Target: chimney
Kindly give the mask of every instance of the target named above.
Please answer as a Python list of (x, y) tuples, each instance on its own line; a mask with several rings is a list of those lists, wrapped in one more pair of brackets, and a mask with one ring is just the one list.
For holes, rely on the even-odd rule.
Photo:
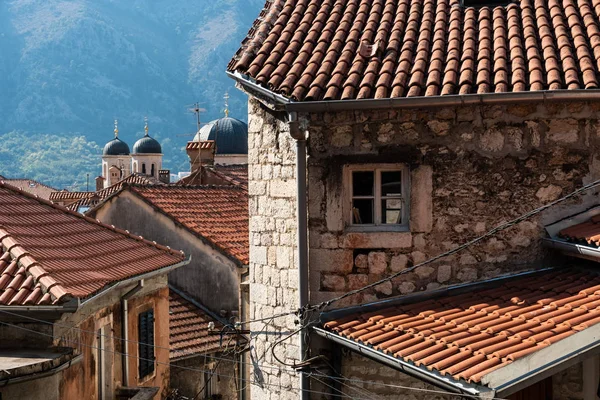
[(159, 169), (159, 181), (163, 183), (168, 184), (170, 183), (170, 170), (165, 169), (161, 169), (160, 171)]
[(214, 164), (214, 160), (215, 144), (213, 140), (206, 141), (196, 141), (188, 142), (186, 147), (186, 151), (190, 159), (190, 172), (193, 173), (203, 166), (210, 166)]
[(95, 178), (96, 186), (96, 191), (100, 191), (100, 190), (104, 189), (104, 181), (105, 181), (104, 177), (100, 176), (99, 176)]

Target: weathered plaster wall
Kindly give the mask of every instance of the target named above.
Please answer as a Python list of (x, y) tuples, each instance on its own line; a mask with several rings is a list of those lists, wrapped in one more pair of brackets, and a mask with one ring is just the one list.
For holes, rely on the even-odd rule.
[[(258, 319), (298, 308), (298, 276), (296, 256), (296, 218), (295, 143), (289, 134), (287, 124), (265, 110), (254, 100), (249, 101), (249, 201), (250, 247), (249, 281), (250, 287), (250, 319)], [(253, 382), (251, 389), (251, 399), (298, 399), (298, 389), (299, 381), (296, 374), (280, 370), (281, 365), (273, 359), (269, 346), (282, 337), (276, 334), (260, 334), (253, 340), (252, 361), (255, 367), (250, 378)], [(251, 331), (287, 332), (295, 329), (294, 317), (283, 317), (270, 321), (250, 323)], [(297, 339), (293, 338), (276, 347), (278, 357), (289, 362), (298, 358), (299, 351)]]
[[(221, 396), (219, 399), (226, 400), (234, 400), (238, 398), (238, 389), (236, 386), (236, 377), (239, 375), (238, 366), (235, 359), (223, 354), (214, 354), (214, 356), (222, 359), (220, 360), (209, 357), (200, 356), (172, 362), (170, 386), (174, 388), (178, 389), (180, 394), (192, 399), (199, 393), (203, 392), (205, 385), (210, 386), (212, 395)], [(205, 378), (205, 372), (210, 374), (211, 371), (215, 371), (207, 384)], [(197, 398), (204, 398), (202, 394)]]
[(238, 312), (239, 304), (239, 298), (240, 268), (220, 251), (209, 245), (193, 234), (173, 222), (170, 218), (156, 211), (141, 199), (128, 192), (123, 192), (118, 196), (111, 199), (98, 210), (94, 217), (105, 223), (114, 225), (122, 229), (128, 230), (132, 233), (184, 252), (188, 256), (192, 256), (191, 263), (178, 269), (169, 274), (169, 281), (176, 287), (184, 291), (214, 312), (218, 314), (221, 310)]
[[(83, 306), (75, 313), (64, 315), (54, 326), (55, 345), (74, 347), (83, 356), (83, 360), (63, 372), (60, 389), (60, 399), (96, 399), (98, 383), (97, 378), (97, 368), (99, 345), (96, 333), (101, 327), (108, 324), (110, 328), (105, 332), (107, 342), (104, 353), (111, 382), (108, 386), (111, 391), (122, 386), (122, 354), (124, 350), (122, 338), (122, 318), (120, 297), (136, 285), (133, 284), (110, 292), (92, 302)], [(166, 276), (159, 276), (146, 281), (144, 289), (129, 300), (129, 317), (128, 321), (129, 382), (124, 386), (151, 386), (161, 388), (155, 399), (165, 398), (169, 380), (169, 361), (168, 292)], [(152, 307), (155, 311), (155, 372), (144, 380), (138, 377), (138, 335), (138, 314)], [(74, 326), (78, 329), (67, 329)]]
[[(478, 236), (495, 226), (551, 201), (600, 176), (600, 164), (595, 156), (600, 146), (600, 104), (570, 103), (559, 104), (448, 108), (432, 110), (419, 110), (324, 113), (310, 115), (309, 164), (310, 273), (311, 302), (322, 301), (404, 269)], [(486, 279), (512, 271), (540, 266), (546, 253), (540, 242), (544, 224), (588, 206), (597, 197), (590, 194), (543, 213), (461, 253), (420, 268), (372, 291), (350, 298), (345, 304), (367, 302), (380, 298), (437, 288), (442, 285)], [(356, 233), (347, 228), (344, 210), (343, 166), (358, 163), (404, 163), (410, 167), (411, 184), (410, 205), (410, 232)]]
[(70, 398), (60, 397), (60, 388), (62, 376), (61, 372), (47, 377), (1, 387), (0, 388), (0, 395), (3, 400), (22, 399), (34, 399), (53, 400), (72, 399)]

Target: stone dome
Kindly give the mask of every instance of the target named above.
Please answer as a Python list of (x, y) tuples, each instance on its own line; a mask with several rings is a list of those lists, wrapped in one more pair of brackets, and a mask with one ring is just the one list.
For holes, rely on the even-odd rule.
[(135, 143), (133, 147), (133, 154), (162, 154), (162, 149), (160, 143), (156, 140), (146, 134), (146, 135), (137, 141)]
[(248, 154), (248, 128), (247, 124), (237, 119), (229, 117), (225, 117), (210, 122), (203, 126), (194, 137), (194, 141), (216, 140), (217, 148), (216, 154)]
[(116, 137), (110, 141), (104, 146), (103, 153), (104, 156), (109, 156), (109, 155), (113, 156), (120, 155), (130, 155), (130, 149), (128, 144)]

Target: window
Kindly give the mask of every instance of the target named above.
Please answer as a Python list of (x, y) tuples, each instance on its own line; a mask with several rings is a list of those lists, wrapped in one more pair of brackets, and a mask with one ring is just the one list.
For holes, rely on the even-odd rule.
[(142, 173), (145, 174), (146, 174), (146, 167), (145, 163), (142, 163)]
[(155, 165), (154, 162), (151, 166), (151, 171), (150, 175), (154, 177), (155, 175)]
[(349, 166), (348, 171), (350, 186), (350, 225), (360, 227), (384, 228), (387, 227), (396, 229), (408, 227), (408, 172), (406, 167), (397, 166)]
[(139, 378), (141, 379), (151, 374), (154, 370), (154, 313), (152, 309), (139, 314), (138, 329), (138, 335), (139, 343), (138, 347), (139, 367)]

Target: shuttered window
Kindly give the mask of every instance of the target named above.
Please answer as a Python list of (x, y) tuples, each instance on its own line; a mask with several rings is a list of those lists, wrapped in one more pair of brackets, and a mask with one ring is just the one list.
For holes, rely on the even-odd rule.
[(139, 342), (139, 346), (138, 350), (139, 356), (139, 379), (143, 378), (151, 374), (154, 370), (154, 323), (154, 313), (152, 309), (139, 314), (138, 332)]

